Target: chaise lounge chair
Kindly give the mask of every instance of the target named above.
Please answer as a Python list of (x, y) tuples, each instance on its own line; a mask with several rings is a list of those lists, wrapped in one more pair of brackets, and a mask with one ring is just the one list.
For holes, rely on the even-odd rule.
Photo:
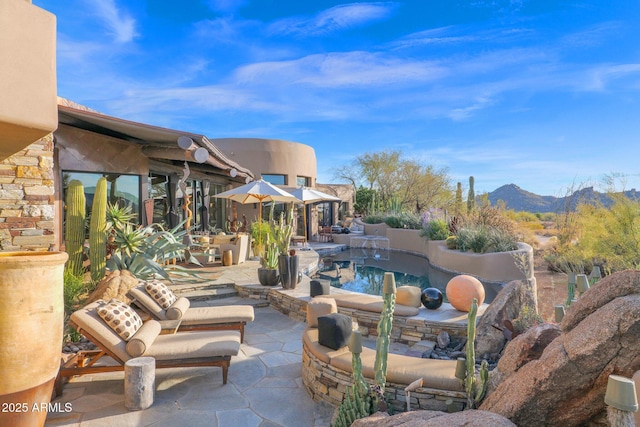
[(179, 331), (208, 330), (239, 330), (242, 343), (244, 336), (244, 328), (246, 323), (254, 320), (254, 310), (252, 306), (246, 305), (221, 306), (213, 307), (191, 307), (188, 299), (180, 296), (166, 311), (158, 303), (145, 289), (145, 281), (139, 285), (129, 290), (127, 295), (137, 307), (151, 315), (155, 319), (160, 321), (169, 320), (181, 320)]
[[(72, 376), (103, 372), (122, 371), (127, 360), (142, 356), (154, 357), (156, 361), (156, 368), (213, 366), (222, 368), (223, 385), (227, 383), (227, 376), (231, 358), (239, 353), (240, 345), (240, 333), (236, 331), (205, 331), (183, 332), (165, 335), (161, 334), (161, 324), (154, 320), (147, 320), (127, 342), (99, 316), (98, 309), (107, 305), (104, 301), (98, 300), (71, 314), (70, 324), (89, 340), (98, 346), (99, 350), (81, 352), (62, 366), (55, 381), (55, 393), (60, 396), (65, 379)], [(98, 363), (103, 356), (110, 356), (116, 362), (108, 364), (108, 359)]]

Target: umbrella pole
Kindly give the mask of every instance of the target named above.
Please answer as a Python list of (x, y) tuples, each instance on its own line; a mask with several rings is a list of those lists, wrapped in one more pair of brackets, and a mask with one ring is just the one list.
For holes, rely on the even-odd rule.
[(305, 204), (303, 204), (303, 216), (304, 232), (304, 236), (306, 241), (308, 241), (307, 222), (307, 205)]

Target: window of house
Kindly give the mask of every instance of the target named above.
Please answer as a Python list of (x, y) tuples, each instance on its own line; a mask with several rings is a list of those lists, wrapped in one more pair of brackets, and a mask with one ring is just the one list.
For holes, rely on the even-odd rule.
[(274, 174), (262, 174), (262, 178), (263, 180), (275, 185), (287, 185), (287, 179), (286, 175)]
[(134, 222), (139, 223), (140, 213), (140, 187), (141, 181), (139, 175), (129, 175), (113, 173), (91, 173), (83, 172), (63, 171), (62, 175), (63, 181), (63, 196), (66, 201), (66, 191), (69, 184), (72, 180), (79, 180), (83, 184), (86, 202), (86, 209), (87, 217), (89, 217), (91, 210), (96, 186), (99, 178), (104, 177), (107, 179), (107, 201), (112, 204), (118, 203), (121, 208), (127, 206), (131, 208), (131, 212), (135, 215)]
[(309, 187), (310, 185), (311, 179), (310, 177), (298, 176), (297, 177), (296, 182), (297, 186), (304, 186)]

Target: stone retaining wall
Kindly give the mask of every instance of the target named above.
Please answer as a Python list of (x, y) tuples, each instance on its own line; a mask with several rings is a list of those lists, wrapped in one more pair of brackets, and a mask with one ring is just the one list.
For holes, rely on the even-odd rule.
[[(466, 325), (455, 325), (447, 323), (431, 322), (426, 319), (411, 317), (394, 316), (391, 334), (391, 341), (411, 345), (423, 340), (436, 341), (438, 333), (445, 330), (450, 336), (467, 337)], [(271, 307), (298, 321), (306, 321), (308, 298), (302, 299), (288, 294), (280, 289), (270, 288), (258, 285), (235, 286), (242, 298), (261, 299), (266, 299)], [(370, 336), (377, 336), (377, 327), (380, 317), (379, 313), (342, 307), (338, 307), (339, 312), (357, 320), (361, 332), (364, 337)]]
[[(314, 401), (324, 401), (335, 406), (339, 406), (343, 399), (346, 387), (353, 385), (352, 374), (317, 359), (303, 341), (302, 368), (302, 381), (307, 391)], [(434, 389), (430, 388), (420, 388), (410, 394), (411, 410), (461, 411), (464, 407), (466, 402), (466, 396), (465, 392)], [(396, 412), (406, 411), (406, 394), (403, 388), (407, 386), (388, 382), (385, 388), (388, 402)], [(375, 382), (370, 379), (366, 379), (371, 385)]]
[(53, 135), (49, 135), (8, 158), (0, 163), (0, 251), (36, 250), (41, 251), (54, 250), (56, 245), (54, 211), (53, 140)]

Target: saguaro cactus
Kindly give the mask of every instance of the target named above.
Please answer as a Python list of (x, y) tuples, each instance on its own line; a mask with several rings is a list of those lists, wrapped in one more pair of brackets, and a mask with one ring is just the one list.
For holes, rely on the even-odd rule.
[(469, 214), (475, 210), (475, 200), (474, 181), (474, 177), (470, 175), (469, 180), (469, 187), (467, 201), (467, 213), (470, 213)]
[(82, 259), (85, 234), (84, 222), (86, 210), (85, 205), (86, 200), (85, 197), (83, 184), (78, 180), (72, 180), (68, 185), (66, 197), (65, 240), (66, 250), (69, 256), (67, 263), (67, 268), (73, 275), (78, 276), (82, 274), (83, 266)]
[(106, 243), (107, 239), (106, 226), (107, 188), (107, 179), (103, 177), (98, 180), (96, 187), (93, 201), (89, 232), (90, 248), (89, 252), (91, 276), (92, 280), (97, 281), (101, 279), (105, 275), (106, 265)]

